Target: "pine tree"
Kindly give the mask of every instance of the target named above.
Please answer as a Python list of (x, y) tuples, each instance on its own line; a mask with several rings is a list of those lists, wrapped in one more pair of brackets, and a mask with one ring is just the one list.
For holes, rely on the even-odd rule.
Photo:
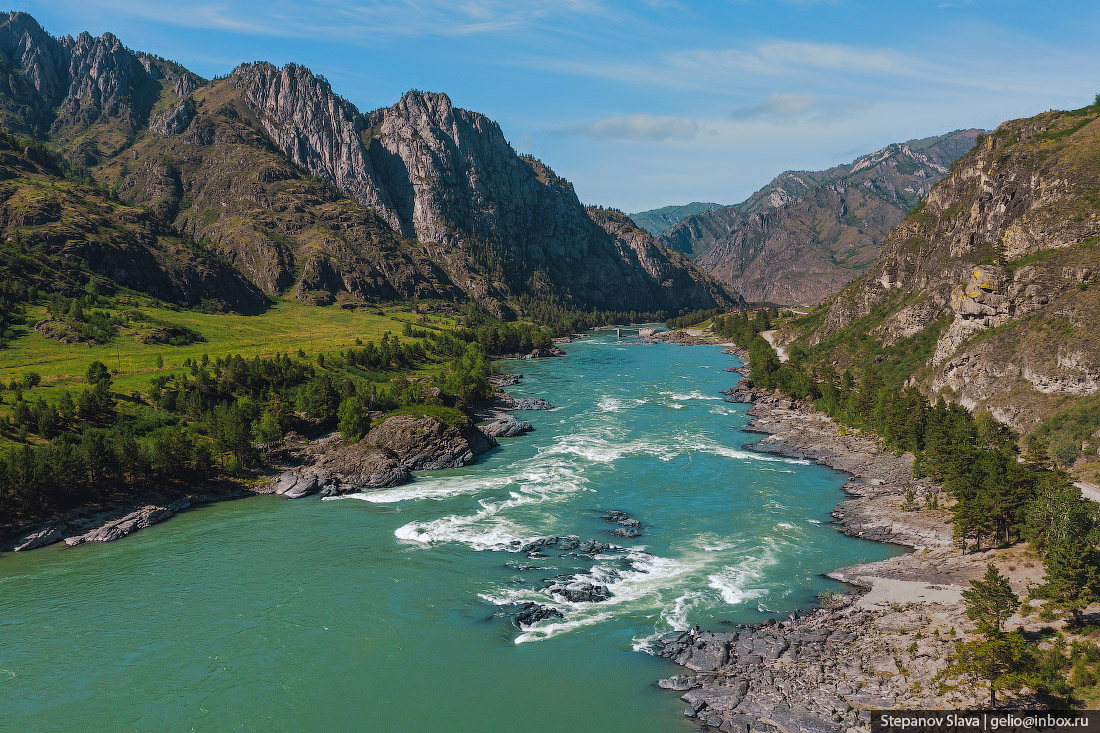
[(990, 563), (983, 579), (971, 581), (971, 588), (962, 592), (968, 618), (976, 622), (979, 638), (969, 642), (959, 642), (956, 646), (957, 657), (949, 671), (973, 676), (988, 681), (991, 707), (996, 706), (996, 690), (1017, 688), (1026, 684), (1028, 672), (1033, 666), (1032, 654), (1020, 632), (1004, 633), (1003, 624), (1019, 609), (1019, 599), (1012, 590), (1007, 579)]
[(983, 634), (1000, 633), (1004, 624), (1019, 608), (1020, 601), (1012, 590), (1006, 577), (1000, 574), (994, 564), (988, 564), (986, 573), (983, 579), (970, 581), (971, 588), (962, 592), (968, 618), (977, 622), (979, 632)]
[(1046, 559), (1045, 582), (1038, 591), (1055, 606), (1071, 613), (1071, 624), (1077, 625), (1081, 612), (1087, 605), (1100, 599), (1100, 571), (1096, 550), (1085, 538), (1071, 536), (1053, 543)]
[(1031, 671), (1038, 665), (1033, 652), (1028, 646), (1021, 632), (1017, 630), (1010, 633), (999, 632), (989, 636), (983, 636), (969, 642), (956, 642), (956, 660), (947, 673), (964, 674), (989, 682), (990, 707), (995, 707), (997, 703), (996, 694), (998, 690), (1017, 689), (1029, 685), (1032, 677)]

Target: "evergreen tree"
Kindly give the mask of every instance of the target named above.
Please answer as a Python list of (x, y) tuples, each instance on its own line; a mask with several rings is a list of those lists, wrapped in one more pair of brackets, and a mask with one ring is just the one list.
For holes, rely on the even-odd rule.
[(958, 674), (964, 674), (988, 681), (991, 707), (996, 707), (996, 694), (998, 690), (1018, 688), (1026, 685), (1028, 673), (1034, 666), (1033, 655), (1020, 632), (1004, 633), (1003, 625), (1019, 607), (1019, 599), (1012, 591), (1007, 579), (999, 573), (993, 565), (989, 564), (983, 580), (971, 581), (971, 588), (962, 592), (968, 618), (976, 621), (979, 638), (969, 642), (959, 642), (956, 646), (956, 659), (949, 671)]
[(1004, 624), (1019, 608), (1020, 601), (1012, 590), (1006, 577), (1000, 574), (993, 564), (988, 564), (986, 574), (982, 580), (974, 580), (970, 582), (971, 588), (962, 592), (968, 618), (977, 622), (978, 631), (983, 634), (1000, 633)]
[(1086, 539), (1073, 536), (1054, 542), (1046, 558), (1046, 574), (1038, 592), (1055, 606), (1070, 613), (1072, 626), (1078, 624), (1081, 612), (1087, 605), (1100, 599), (1100, 572), (1096, 550)]
[(996, 694), (998, 690), (1018, 689), (1032, 683), (1033, 673), (1037, 665), (1034, 653), (1028, 645), (1021, 632), (1017, 630), (1010, 633), (999, 632), (988, 636), (982, 636), (970, 642), (956, 642), (956, 660), (947, 670), (949, 674), (964, 674), (988, 682), (990, 695), (990, 707), (996, 707), (997, 701)]

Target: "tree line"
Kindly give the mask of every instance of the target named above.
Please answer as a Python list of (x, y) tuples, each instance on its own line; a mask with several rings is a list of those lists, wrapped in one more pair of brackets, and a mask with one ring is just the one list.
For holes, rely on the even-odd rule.
[[(750, 351), (750, 386), (776, 390), (794, 399), (807, 400), (842, 425), (876, 433), (890, 449), (913, 452), (915, 477), (930, 477), (949, 496), (956, 542), (967, 552), (1026, 541), (1045, 563), (1044, 582), (1031, 590), (1031, 598), (1044, 600), (1047, 608), (1068, 612), (1070, 627), (1079, 625), (1083, 608), (1100, 600), (1100, 512), (1094, 502), (1087, 501), (1065, 472), (1055, 467), (1041, 444), (1033, 443), (1022, 457), (1017, 446), (1017, 435), (986, 413), (975, 413), (939, 398), (933, 405), (914, 385), (898, 389), (887, 385), (872, 363), (856, 377), (849, 369), (839, 374), (829, 362), (811, 367), (808, 353), (796, 345), (790, 348), (788, 361), (782, 364), (772, 346), (758, 334), (761, 324), (742, 316), (723, 318), (716, 329)], [(953, 672), (977, 677), (989, 683), (992, 704), (997, 690), (1030, 686), (1065, 694), (1071, 689), (1061, 675), (1067, 666), (1080, 664), (1086, 653), (1080, 650), (1049, 652), (1025, 643), (1019, 632), (1006, 633), (1001, 626), (1021, 605), (993, 566), (965, 595), (970, 616), (978, 622), (978, 639), (959, 643)], [(939, 489), (923, 499), (929, 508), (938, 508)], [(916, 509), (911, 491), (905, 502)], [(1091, 671), (1091, 684), (1100, 679)], [(1099, 651), (1091, 662), (1100, 662)]]
[(85, 375), (87, 387), (75, 393), (65, 391), (52, 400), (28, 398), (21, 381), (10, 416), (0, 417), (0, 432), (22, 443), (0, 453), (0, 516), (36, 516), (158, 485), (194, 483), (222, 472), (234, 474), (263, 462), (265, 449), (304, 421), (315, 430), (339, 428), (349, 437), (357, 438), (369, 429), (371, 415), (419, 405), (459, 409), (491, 396), (491, 363), (477, 341), (441, 331), (407, 343), (386, 333), (378, 343), (370, 342), (332, 354), (318, 354), (314, 361), (281, 353), (269, 358), (229, 356), (186, 361), (182, 371), (156, 376), (145, 393), (116, 394), (110, 370), (100, 362), (93, 362)]

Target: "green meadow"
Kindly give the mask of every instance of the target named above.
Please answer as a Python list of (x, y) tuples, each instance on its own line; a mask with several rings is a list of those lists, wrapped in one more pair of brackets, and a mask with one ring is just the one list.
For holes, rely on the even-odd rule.
[[(47, 315), (44, 307), (28, 307), (26, 323), (8, 347), (0, 349), (0, 379), (5, 384), (31, 371), (42, 376), (42, 383), (32, 393), (43, 396), (55, 390), (84, 387), (84, 374), (92, 361), (104, 362), (114, 375), (114, 391), (125, 394), (135, 390), (145, 390), (156, 374), (180, 369), (185, 360), (239, 354), (245, 357), (271, 356), (278, 352), (296, 353), (300, 349), (312, 358), (318, 353), (338, 351), (356, 345), (356, 341), (378, 341), (387, 330), (399, 338), (406, 323), (416, 323), (418, 328), (450, 326), (453, 322), (438, 315), (420, 316), (408, 305), (371, 306), (348, 309), (338, 305), (322, 306), (304, 304), (291, 299), (281, 299), (261, 315), (241, 315), (166, 308), (163, 303), (139, 298), (118, 298), (105, 310), (129, 319), (109, 344), (63, 343), (31, 330), (34, 324)], [(143, 343), (141, 337), (151, 325), (185, 327), (201, 335), (205, 341), (179, 346), (157, 343)]]

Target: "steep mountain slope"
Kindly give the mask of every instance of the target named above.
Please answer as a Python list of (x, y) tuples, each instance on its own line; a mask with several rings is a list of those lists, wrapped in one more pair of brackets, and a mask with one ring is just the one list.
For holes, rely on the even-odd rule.
[[(404, 236), (464, 252), (512, 292), (526, 291), (563, 296), (574, 303), (629, 310), (652, 309), (657, 302), (689, 308), (713, 300), (706, 291), (721, 292), (707, 283), (700, 284), (697, 271), (680, 280), (677, 291), (636, 270), (639, 253), (622, 252), (607, 233), (592, 222), (570, 184), (540, 162), (515, 153), (497, 124), (480, 114), (454, 107), (447, 95), (410, 91), (395, 105), (363, 115), (307, 69), (292, 65), (279, 69), (264, 63), (242, 66), (229, 77), (248, 102), (264, 129), (289, 159), (321, 178), (333, 182), (362, 204), (371, 207)], [(661, 259), (660, 268), (676, 267), (661, 247), (651, 248), (644, 257)]]
[[(517, 156), (495, 123), (475, 113), (453, 108), (446, 95), (411, 92), (394, 106), (364, 115), (333, 92), (325, 80), (298, 66), (246, 65), (210, 84), (171, 62), (127, 50), (114, 36), (53, 39), (26, 14), (12, 13), (0, 25), (0, 61), (9, 72), (0, 87), (0, 119), (7, 128), (57, 145), (75, 165), (116, 189), (123, 199), (149, 208), (187, 237), (206, 241), (267, 294), (290, 292), (305, 301), (327, 302), (338, 296), (364, 300), (473, 297), (502, 315), (519, 292), (555, 298), (579, 307), (641, 310), (692, 308), (733, 301), (719, 286), (660, 247), (647, 245), (645, 252), (623, 247), (590, 218), (569, 184), (537, 161)], [(672, 269), (685, 276), (659, 279), (651, 273)]]
[(694, 202), (684, 205), (673, 205), (631, 214), (629, 216), (637, 225), (656, 236), (661, 234), (669, 228), (687, 217), (722, 208), (722, 204), (699, 202)]
[(751, 300), (791, 304), (814, 304), (831, 295), (867, 269), (874, 260), (887, 233), (946, 173), (950, 164), (972, 146), (978, 130), (964, 130), (937, 137), (895, 144), (846, 164), (818, 172), (801, 171), (784, 173), (740, 204), (692, 216), (669, 228), (659, 239), (670, 248), (689, 254), (701, 267)]
[[(681, 297), (671, 298), (672, 293), (695, 293), (701, 284), (705, 290), (705, 294), (694, 294), (691, 306), (698, 309), (706, 309), (708, 302), (725, 303), (729, 296), (720, 284), (699, 269), (686, 257), (676, 252), (664, 249), (650, 233), (641, 228), (628, 216), (617, 210), (587, 207), (588, 214), (592, 220), (610, 235), (618, 250), (620, 257), (633, 265), (632, 269), (644, 272), (654, 281), (661, 283), (664, 292), (670, 294), (664, 302), (663, 309), (671, 311), (681, 301)], [(624, 283), (627, 288), (631, 283)]]
[[(378, 215), (347, 197), (334, 186), (304, 174), (277, 152), (231, 84), (223, 80), (200, 88), (153, 120), (151, 134), (143, 134), (126, 153), (97, 168), (97, 176), (117, 187), (121, 196), (161, 212), (182, 232), (199, 241), (208, 241), (270, 296), (292, 288), (300, 301), (329, 302), (340, 292), (364, 300), (461, 297), (463, 292), (432, 260), (423, 247), (396, 234)], [(482, 282), (481, 295), (489, 289)]]
[(177, 233), (154, 212), (120, 202), (103, 190), (66, 178), (58, 161), (42, 148), (22, 144), (7, 135), (0, 135), (0, 225), (5, 235), (0, 247), (0, 259), (5, 279), (14, 279), (43, 292), (82, 293), (90, 275), (106, 281), (182, 305), (255, 313), (265, 305), (261, 294), (225, 261)]
[[(912, 376), (928, 394), (941, 394), (970, 408), (990, 410), (996, 418), (1025, 433), (1044, 419), (1073, 408), (1100, 390), (1100, 295), (1095, 284), (1100, 266), (1100, 105), (1070, 112), (1052, 112), (1004, 123), (956, 163), (950, 175), (937, 185), (920, 208), (907, 216), (886, 240), (881, 255), (869, 271), (801, 325), (804, 343), (822, 349), (838, 364), (851, 363), (869, 351), (867, 340), (887, 349), (903, 344), (923, 343), (925, 364)], [(1093, 461), (1100, 440), (1087, 434), (1072, 452), (1091, 451)]]

